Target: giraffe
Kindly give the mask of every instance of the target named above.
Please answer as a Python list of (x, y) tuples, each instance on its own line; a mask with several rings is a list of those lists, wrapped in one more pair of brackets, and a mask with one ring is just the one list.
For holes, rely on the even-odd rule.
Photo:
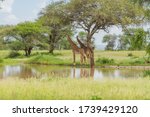
[(84, 51), (85, 54), (88, 59), (91, 59), (89, 58), (94, 56), (93, 52), (92, 48), (93, 50), (93, 48), (85, 46), (80, 40), (77, 35), (77, 40), (80, 46)]
[(74, 55), (79, 54), (80, 54), (80, 62), (82, 65), (83, 61), (86, 62), (86, 56), (84, 52), (84, 49), (82, 48), (80, 48), (73, 42), (71, 38), (67, 35), (67, 39), (69, 42), (71, 46), (73, 54), (73, 65), (76, 65), (75, 60), (76, 60), (76, 56)]

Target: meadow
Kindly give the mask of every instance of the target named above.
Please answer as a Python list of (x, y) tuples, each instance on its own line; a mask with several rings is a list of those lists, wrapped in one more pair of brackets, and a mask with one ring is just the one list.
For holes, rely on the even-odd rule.
[[(70, 50), (63, 50), (57, 51), (57, 49), (53, 55), (48, 53), (47, 51), (33, 51), (32, 55), (29, 57), (25, 57), (23, 51), (20, 51), (18, 56), (13, 57), (9, 57), (9, 51), (0, 51), (0, 58), (2, 62), (2, 59), (4, 64), (20, 63), (37, 64), (55, 65), (72, 65), (72, 51)], [(142, 65), (146, 66), (149, 65), (145, 60), (145, 51), (104, 51), (96, 50), (95, 53), (95, 64), (96, 66), (111, 65), (115, 65), (119, 66), (124, 65), (122, 66), (138, 65)], [(76, 61), (78, 66), (80, 65), (79, 61), (80, 57), (78, 54), (76, 57)], [(1, 62), (0, 62), (1, 64), (3, 63)]]
[[(9, 100), (9, 99), (14, 100), (44, 100), (48, 99), (53, 100), (71, 100), (69, 99), (78, 100), (119, 100), (117, 99), (123, 100), (127, 99), (128, 100), (140, 100), (138, 99), (145, 100), (150, 100), (150, 77), (143, 77), (135, 79), (115, 79), (105, 78), (101, 80), (96, 80), (96, 81), (91, 78), (72, 79), (70, 78), (56, 78), (49, 76), (41, 79), (32, 78), (26, 79), (10, 78), (4, 79), (0, 79), (0, 99)], [(8, 58), (9, 51), (0, 51), (0, 65), (15, 64), (21, 64), (19, 63), (28, 64), (35, 64), (58, 65), (72, 65), (72, 54), (70, 50), (62, 51), (55, 51), (54, 55), (48, 54), (47, 51), (34, 51), (30, 57), (24, 57), (23, 53), (24, 52), (20, 51), (20, 55), (14, 58)], [(124, 66), (137, 65), (148, 66), (149, 64), (144, 62), (143, 56), (145, 55), (145, 51), (95, 51), (95, 55), (96, 67), (100, 66), (109, 65), (126, 65)], [(79, 65), (79, 54), (77, 57), (77, 65)], [(149, 74), (149, 72), (145, 72), (145, 74)]]
[(39, 80), (35, 79), (21, 80), (15, 79), (1, 80), (0, 83), (0, 99), (6, 99), (22, 100), (20, 99), (27, 100), (33, 100), (31, 99), (39, 100), (43, 100), (47, 99), (54, 100), (69, 100), (71, 99), (76, 100), (80, 99), (81, 100), (119, 100), (117, 99), (123, 100), (125, 99), (130, 100), (128, 99), (140, 100), (138, 99), (146, 100), (150, 99), (150, 80), (148, 79), (125, 80), (110, 80), (94, 81), (91, 79), (72, 79), (50, 78), (46, 78), (48, 79)]

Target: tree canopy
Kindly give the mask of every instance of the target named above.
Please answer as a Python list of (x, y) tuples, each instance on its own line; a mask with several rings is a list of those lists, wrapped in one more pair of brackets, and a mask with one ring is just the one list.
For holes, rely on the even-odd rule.
[(50, 4), (43, 9), (39, 15), (40, 15), (39, 19), (39, 23), (40, 21), (44, 27), (45, 25), (49, 30), (48, 35), (47, 42), (49, 45), (49, 52), (52, 53), (53, 53), (54, 49), (58, 46), (56, 44), (62, 39), (65, 37), (67, 32), (71, 32), (69, 23), (67, 23), (67, 20), (64, 20), (64, 14), (62, 14), (61, 10), (63, 10), (64, 4), (65, 3), (61, 1), (59, 2), (55, 2), (51, 4)]
[[(144, 13), (144, 8), (139, 5), (140, 4), (134, 3), (130, 0), (81, 0), (70, 0), (70, 1), (66, 6), (66, 10), (64, 11), (66, 15), (65, 16), (70, 19), (70, 23), (71, 22), (73, 26), (84, 29), (85, 32), (87, 32), (87, 46), (91, 48), (91, 40), (94, 34), (98, 32), (100, 30), (108, 31), (109, 27), (114, 26), (112, 25), (121, 26), (124, 28), (124, 27), (132, 24), (138, 24), (142, 22), (144, 17), (145, 11)], [(94, 60), (95, 59), (91, 58), (91, 64), (94, 64)]]

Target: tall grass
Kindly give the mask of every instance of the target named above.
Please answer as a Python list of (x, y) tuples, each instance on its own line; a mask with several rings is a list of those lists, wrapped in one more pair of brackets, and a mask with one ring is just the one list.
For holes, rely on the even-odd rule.
[(41, 54), (39, 55), (38, 55), (34, 57), (31, 58), (28, 62), (28, 63), (37, 64), (53, 65), (67, 65), (71, 62), (65, 61), (62, 59), (55, 57), (57, 56), (49, 55)]
[(96, 63), (99, 64), (103, 65), (104, 64), (114, 64), (115, 63), (114, 59), (104, 58), (105, 57), (101, 58), (100, 58), (96, 60)]
[(91, 79), (68, 79), (48, 78), (50, 79), (42, 80), (35, 79), (23, 80), (15, 79), (1, 80), (0, 83), (0, 99), (22, 99), (41, 100), (50, 99), (54, 100), (58, 99), (63, 100), (71, 100), (69, 99), (78, 100), (76, 99), (85, 100), (92, 100), (99, 99), (97, 100), (103, 99), (101, 100), (114, 99), (112, 100), (121, 99), (136, 99), (141, 99), (145, 100), (150, 99), (150, 80), (146, 79), (138, 79), (118, 80), (120, 79), (114, 80), (108, 80), (94, 81)]

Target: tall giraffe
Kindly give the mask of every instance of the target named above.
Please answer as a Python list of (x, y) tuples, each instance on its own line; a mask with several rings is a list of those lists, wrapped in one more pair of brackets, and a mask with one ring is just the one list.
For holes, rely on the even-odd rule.
[(78, 37), (77, 35), (77, 40), (80, 46), (84, 51), (85, 54), (87, 58), (89, 58), (94, 55), (93, 54), (92, 48), (86, 46), (82, 43)]
[(78, 54), (80, 54), (80, 63), (82, 64), (84, 60), (85, 63), (86, 59), (86, 56), (84, 52), (84, 49), (83, 48), (79, 48), (72, 40), (67, 34), (67, 39), (69, 42), (71, 46), (73, 54), (73, 65), (77, 64), (75, 63), (76, 57), (75, 55)]

